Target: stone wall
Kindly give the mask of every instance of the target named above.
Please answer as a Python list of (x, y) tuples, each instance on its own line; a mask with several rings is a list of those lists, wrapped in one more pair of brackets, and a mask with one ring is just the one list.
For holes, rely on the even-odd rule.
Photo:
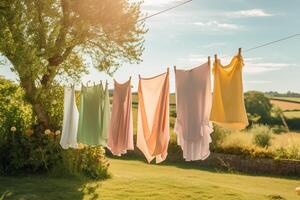
[(275, 160), (271, 159), (251, 158), (245, 158), (241, 156), (224, 154), (216, 153), (212, 153), (206, 160), (202, 161), (198, 161), (199, 165), (209, 167), (221, 169), (230, 170), (248, 173), (255, 174), (281, 175), (288, 176), (300, 176), (300, 161), (294, 160)]

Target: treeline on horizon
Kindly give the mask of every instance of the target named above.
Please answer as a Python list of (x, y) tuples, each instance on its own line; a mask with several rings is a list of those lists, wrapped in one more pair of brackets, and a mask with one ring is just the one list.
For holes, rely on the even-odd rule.
[[(274, 91), (268, 91), (270, 92), (265, 92), (263, 93), (267, 96), (276, 97), (299, 97), (300, 99), (300, 93), (296, 93), (291, 91), (289, 91), (285, 93), (281, 93)], [(133, 92), (133, 94), (137, 94), (137, 92)], [(176, 94), (173, 92), (171, 93), (169, 94)], [(113, 90), (110, 91), (113, 92)]]
[(300, 97), (300, 94), (298, 93), (294, 93), (296, 92), (289, 91), (285, 93), (281, 93), (274, 91), (268, 91), (270, 92), (265, 92), (265, 95), (269, 96), (278, 97)]

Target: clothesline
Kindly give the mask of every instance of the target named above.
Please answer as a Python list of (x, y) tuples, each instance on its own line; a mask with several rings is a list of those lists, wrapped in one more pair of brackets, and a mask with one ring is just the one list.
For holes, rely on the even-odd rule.
[[(300, 36), (300, 33), (295, 33), (297, 34), (290, 35), (273, 41), (261, 44), (257, 46), (256, 46), (243, 50), (243, 52), (249, 52), (263, 47), (267, 46), (283, 41), (296, 37)], [(166, 9), (162, 10), (150, 15), (143, 18), (137, 21), (138, 22), (140, 22), (153, 17), (169, 11), (186, 4), (191, 2), (194, 0), (190, 0), (183, 2), (178, 4), (178, 5), (173, 6)], [(222, 56), (221, 58), (223, 58)]]
[[(120, 156), (130, 150), (134, 150), (134, 145), (142, 152), (149, 163), (154, 159), (160, 164), (167, 158), (170, 135), (169, 87), (170, 83), (169, 70), (167, 72), (150, 78), (139, 78), (138, 92), (137, 127), (137, 138), (135, 143), (133, 136), (132, 97), (130, 79), (124, 83), (115, 82), (113, 97), (112, 109), (110, 109), (110, 101), (108, 87), (102, 88), (100, 84), (87, 88), (83, 86), (80, 96), (79, 112), (76, 105), (74, 88), (65, 88), (64, 97), (64, 111), (62, 135), (60, 142), (61, 148), (78, 148), (78, 143), (94, 146), (99, 145), (107, 148), (116, 156)], [(212, 139), (210, 135), (213, 131), (213, 123), (222, 127), (241, 130), (249, 125), (244, 103), (242, 79), (243, 59), (241, 55), (234, 57), (227, 70), (218, 61), (212, 69), (209, 61), (191, 70), (175, 70), (176, 100), (176, 116), (174, 130), (177, 136), (177, 143), (182, 149), (183, 157), (186, 161), (205, 160), (210, 154), (209, 147)], [(211, 74), (213, 70), (214, 76), (213, 94), (211, 88)]]
[(192, 2), (192, 0), (188, 0), (188, 1), (183, 2), (179, 4), (166, 9), (162, 10), (150, 15), (138, 20), (137, 22), (140, 22), (150, 18), (161, 14), (165, 12), (167, 12), (181, 6), (186, 4)]
[(247, 52), (252, 51), (256, 49), (271, 45), (282, 41), (290, 39), (296, 37), (300, 36), (300, 33), (299, 33), (285, 37), (269, 42), (263, 44), (247, 49), (244, 50), (244, 52)]
[[(281, 38), (277, 39), (273, 41), (267, 42), (253, 47), (243, 50), (244, 53), (246, 53), (260, 48), (272, 45), (276, 43), (277, 43), (287, 40), (297, 37), (299, 37), (300, 35), (300, 33), (298, 33), (296, 34), (291, 35)], [(223, 56), (220, 58), (226, 58), (229, 56)]]
[[(245, 53), (261, 48), (272, 45), (276, 43), (277, 43), (294, 38), (300, 36), (300, 33), (298, 33), (284, 37), (268, 42), (262, 44), (249, 48), (243, 50), (243, 53)], [(176, 5), (163, 10), (162, 10), (150, 15), (138, 20), (137, 22), (145, 21), (146, 20), (153, 17), (169, 11), (184, 5), (189, 3), (193, 1), (191, 0), (187, 0), (189, 1), (185, 1)], [(218, 57), (221, 58), (221, 59), (229, 57), (228, 55), (224, 56)], [(241, 49), (243, 48), (239, 48), (239, 54), (241, 53)], [(217, 57), (217, 55), (215, 55), (215, 60)], [(90, 81), (87, 82), (87, 83), (88, 84)], [(208, 57), (210, 57), (209, 55)]]
[[(296, 33), (298, 34), (288, 35), (290, 36), (280, 38), (276, 40), (264, 43), (250, 48), (243, 50), (243, 53), (246, 53), (260, 48), (272, 45), (276, 43), (277, 43), (288, 40), (293, 38), (298, 37), (300, 36), (300, 33)], [(229, 56), (222, 56), (220, 58), (226, 58)], [(88, 83), (90, 82), (92, 81), (88, 81)]]

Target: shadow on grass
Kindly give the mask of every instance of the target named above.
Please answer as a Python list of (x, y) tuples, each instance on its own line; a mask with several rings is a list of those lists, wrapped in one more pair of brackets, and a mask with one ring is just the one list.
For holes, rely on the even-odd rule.
[[(213, 167), (209, 167), (201, 165), (201, 161), (191, 161), (187, 162), (183, 160), (177, 161), (171, 161), (167, 159), (163, 163), (157, 164), (153, 161), (150, 163), (151, 165), (166, 166), (170, 166), (188, 170), (198, 170), (215, 173), (225, 174), (229, 174), (242, 175), (256, 177), (264, 177), (277, 178), (291, 180), (299, 180), (299, 177), (293, 176), (284, 176), (274, 175), (259, 173), (246, 173), (237, 171), (223, 167), (217, 167), (219, 168)], [(141, 155), (137, 155), (137, 153), (131, 152), (129, 152), (129, 153), (121, 157), (112, 156), (111, 154), (107, 153), (107, 157), (111, 159), (121, 160), (125, 160), (140, 161), (146, 164), (148, 164), (148, 163), (145, 158)]]
[(99, 199), (96, 189), (99, 185), (92, 185), (86, 184), (91, 181), (83, 178), (75, 177), (66, 177), (60, 178), (56, 177), (52, 177), (45, 175), (31, 175), (29, 176), (0, 176), (0, 200), (20, 199), (25, 200), (36, 200), (47, 199), (52, 200), (61, 199), (80, 200), (87, 196), (91, 199)]

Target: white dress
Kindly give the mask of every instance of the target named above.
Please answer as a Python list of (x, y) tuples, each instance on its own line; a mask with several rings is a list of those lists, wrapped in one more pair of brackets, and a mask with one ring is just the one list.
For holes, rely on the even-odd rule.
[(205, 159), (210, 155), (209, 144), (211, 141), (210, 135), (213, 131), (212, 123), (209, 120), (210, 113), (212, 102), (210, 75), (210, 67), (208, 63), (202, 65), (191, 70), (175, 70), (176, 86), (176, 108), (177, 116), (174, 130), (177, 135), (177, 142), (181, 147), (183, 151), (183, 156), (186, 161), (201, 160)]
[(63, 124), (61, 140), (60, 139), (60, 144), (62, 148), (66, 149), (70, 147), (72, 148), (76, 148), (78, 147), (77, 140), (77, 131), (78, 125), (79, 115), (75, 100), (75, 91), (74, 87), (65, 87), (64, 90), (64, 109)]

